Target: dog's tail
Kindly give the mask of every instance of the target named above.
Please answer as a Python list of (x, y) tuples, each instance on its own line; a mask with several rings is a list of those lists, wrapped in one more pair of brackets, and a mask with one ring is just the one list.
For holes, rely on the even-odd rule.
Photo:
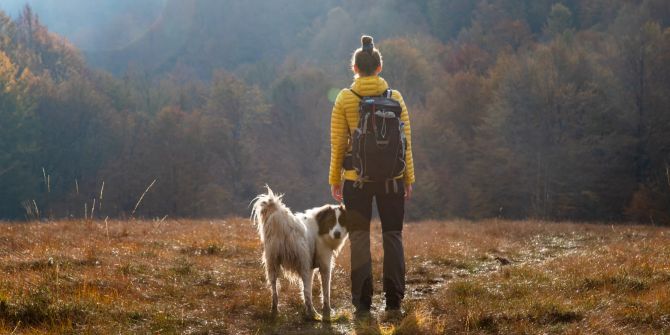
[(272, 191), (268, 185), (266, 185), (267, 193), (258, 195), (252, 200), (251, 204), (252, 208), (251, 215), (250, 219), (254, 222), (260, 231), (265, 223), (272, 214), (276, 212), (279, 208), (284, 206), (282, 202), (283, 194), (276, 194)]

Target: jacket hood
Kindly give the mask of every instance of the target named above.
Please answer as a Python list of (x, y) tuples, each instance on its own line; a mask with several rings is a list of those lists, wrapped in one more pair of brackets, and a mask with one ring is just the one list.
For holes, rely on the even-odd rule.
[(381, 95), (384, 91), (388, 89), (388, 85), (386, 81), (380, 76), (375, 75), (373, 76), (356, 77), (350, 88), (360, 95), (365, 96), (372, 96)]

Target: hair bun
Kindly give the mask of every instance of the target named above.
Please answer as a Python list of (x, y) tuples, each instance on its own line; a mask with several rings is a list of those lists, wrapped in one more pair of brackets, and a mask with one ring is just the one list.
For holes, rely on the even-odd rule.
[(367, 35), (363, 35), (361, 38), (361, 42), (362, 46), (369, 45), (373, 45), (373, 37)]
[(373, 37), (367, 35), (363, 35), (361, 38), (362, 50), (370, 53), (372, 52), (374, 48)]

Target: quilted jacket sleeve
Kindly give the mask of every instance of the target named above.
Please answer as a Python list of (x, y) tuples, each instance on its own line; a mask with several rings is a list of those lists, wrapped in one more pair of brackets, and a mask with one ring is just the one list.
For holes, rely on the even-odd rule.
[(329, 175), (329, 184), (334, 185), (338, 185), (342, 184), (342, 166), (348, 142), (349, 133), (345, 115), (345, 111), (343, 106), (344, 94), (344, 90), (338, 94), (332, 110), (331, 119), (331, 153)]
[(402, 108), (401, 120), (404, 124), (404, 132), (407, 140), (406, 155), (406, 168), (404, 176), (404, 182), (407, 184), (413, 184), (415, 180), (413, 161), (412, 151), (411, 128), (409, 116), (408, 111), (402, 96), (400, 92), (393, 90), (393, 97), (398, 100)]

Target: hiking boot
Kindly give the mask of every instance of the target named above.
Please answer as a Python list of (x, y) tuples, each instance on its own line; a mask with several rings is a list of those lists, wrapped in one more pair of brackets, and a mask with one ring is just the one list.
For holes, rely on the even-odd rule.
[(400, 308), (396, 309), (386, 309), (381, 319), (385, 322), (395, 322), (400, 321), (404, 318), (405, 314), (405, 312)]
[(401, 307), (401, 306), (400, 302), (394, 301), (387, 301), (386, 304), (385, 308), (385, 312), (382, 318), (386, 321), (390, 321), (392, 322), (401, 320), (404, 316), (405, 314)]

